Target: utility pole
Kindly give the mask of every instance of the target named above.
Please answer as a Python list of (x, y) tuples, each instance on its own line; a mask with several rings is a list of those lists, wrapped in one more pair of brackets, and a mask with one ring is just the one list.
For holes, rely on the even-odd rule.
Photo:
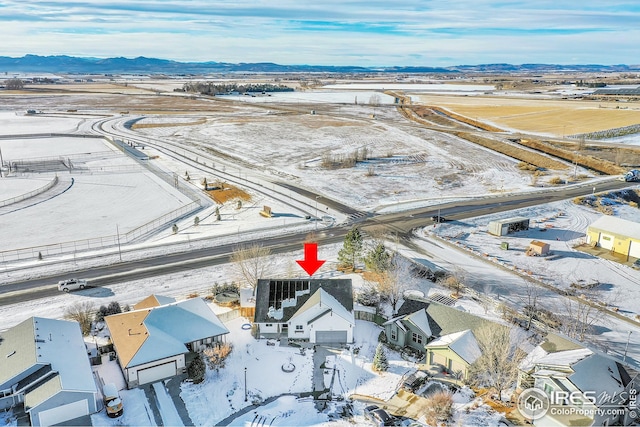
[(0, 178), (3, 178), (4, 176), (3, 167), (4, 163), (2, 155), (1, 148), (0, 149)]
[(120, 241), (119, 230), (118, 224), (116, 224), (117, 234), (117, 240), (118, 246), (119, 258), (120, 262), (122, 262), (121, 247)]

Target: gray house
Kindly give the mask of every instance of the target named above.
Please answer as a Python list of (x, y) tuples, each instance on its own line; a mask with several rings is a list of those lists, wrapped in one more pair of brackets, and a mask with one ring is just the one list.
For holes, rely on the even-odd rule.
[(96, 397), (97, 391), (86, 348), (78, 323), (74, 322), (33, 317), (0, 334), (0, 410), (22, 405), (30, 417), (32, 426), (47, 426), (64, 423), (70, 420), (91, 414), (97, 411)]
[(398, 316), (384, 323), (385, 333), (389, 344), (400, 347), (410, 347), (425, 354), (425, 347), (428, 343), (436, 338), (467, 330), (475, 330), (485, 322), (482, 318), (470, 314), (441, 304), (407, 298), (398, 311)]

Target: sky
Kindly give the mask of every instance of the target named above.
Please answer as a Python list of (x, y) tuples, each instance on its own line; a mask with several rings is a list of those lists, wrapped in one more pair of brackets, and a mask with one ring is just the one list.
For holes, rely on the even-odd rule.
[(441, 66), (491, 63), (640, 64), (640, 3), (636, 0), (528, 0), (325, 0), (314, 2), (299, 0), (69, 0), (5, 0), (0, 3), (0, 39), (4, 40), (0, 52), (4, 56), (21, 56), (25, 54), (64, 55), (105, 58), (146, 56), (183, 61), (250, 62), (273, 62), (281, 64), (380, 66)]

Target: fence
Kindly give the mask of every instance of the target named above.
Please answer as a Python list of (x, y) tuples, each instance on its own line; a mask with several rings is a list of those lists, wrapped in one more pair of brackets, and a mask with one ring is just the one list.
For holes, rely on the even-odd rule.
[(237, 319), (240, 315), (240, 311), (239, 309), (236, 309), (222, 313), (216, 314), (216, 315), (220, 321), (224, 323)]
[(27, 193), (8, 199), (0, 201), (0, 207), (2, 207), (24, 200), (45, 192), (57, 184), (59, 178), (56, 176), (49, 183), (42, 187)]
[(376, 323), (377, 325), (381, 325), (387, 321), (388, 319), (384, 316), (380, 314), (374, 312), (358, 310), (354, 310), (354, 318), (357, 320), (362, 320)]
[(38, 246), (5, 251), (0, 252), (0, 261), (4, 262), (38, 258), (42, 258), (46, 256), (50, 256), (75, 253), (79, 251), (105, 249), (103, 248), (114, 247), (120, 244), (131, 243), (136, 239), (193, 211), (200, 208), (200, 204), (196, 202), (191, 203), (164, 215), (124, 234), (99, 237), (90, 239), (65, 242), (48, 245)]

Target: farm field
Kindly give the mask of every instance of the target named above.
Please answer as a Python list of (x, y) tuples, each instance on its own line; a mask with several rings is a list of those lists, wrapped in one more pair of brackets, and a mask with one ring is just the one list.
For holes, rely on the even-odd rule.
[(585, 133), (627, 126), (640, 123), (640, 103), (628, 103), (602, 102), (582, 100), (529, 99), (510, 97), (489, 97), (483, 96), (465, 97), (436, 96), (410, 93), (415, 103), (440, 106), (469, 118), (487, 122), (503, 129), (562, 137), (574, 134)]

